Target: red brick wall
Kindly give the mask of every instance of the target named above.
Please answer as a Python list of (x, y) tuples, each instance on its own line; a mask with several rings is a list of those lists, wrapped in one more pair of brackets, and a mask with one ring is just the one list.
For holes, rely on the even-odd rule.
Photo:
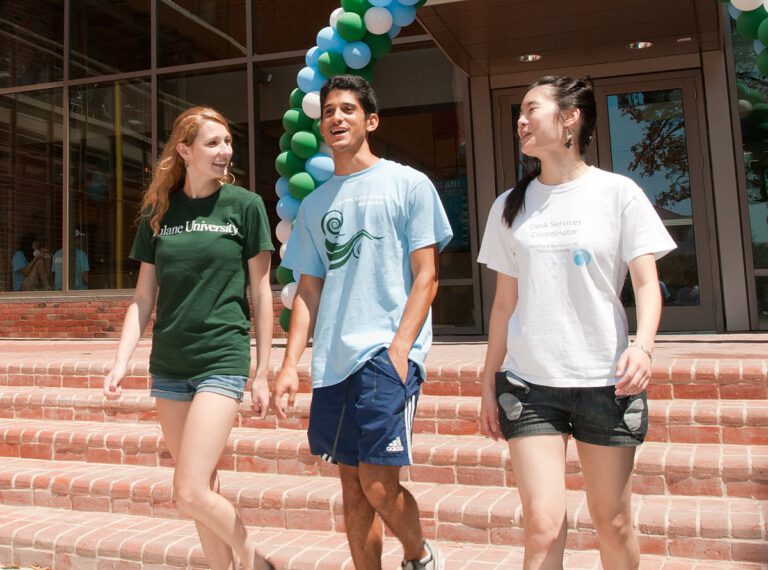
[[(131, 298), (130, 294), (120, 295), (77, 297), (65, 297), (8, 298), (0, 301), (0, 337), (9, 338), (119, 338), (125, 313)], [(273, 291), (273, 334), (278, 338), (284, 338), (285, 334), (279, 326), (278, 319), (282, 307), (279, 296), (279, 291)], [(151, 321), (145, 332), (145, 336), (151, 336)]]

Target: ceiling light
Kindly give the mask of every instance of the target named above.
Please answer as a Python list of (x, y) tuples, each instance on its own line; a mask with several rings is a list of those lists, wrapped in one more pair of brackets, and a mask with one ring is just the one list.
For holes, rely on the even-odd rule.
[(682, 38), (677, 38), (676, 41), (678, 43), (683, 43), (690, 42), (692, 41), (692, 37), (680, 37)]
[(630, 43), (626, 46), (630, 49), (645, 49), (649, 48), (653, 46), (653, 43), (648, 41), (636, 41), (631, 43)]
[(527, 63), (531, 62), (535, 62), (541, 60), (542, 56), (538, 54), (526, 54), (518, 57), (519, 61)]

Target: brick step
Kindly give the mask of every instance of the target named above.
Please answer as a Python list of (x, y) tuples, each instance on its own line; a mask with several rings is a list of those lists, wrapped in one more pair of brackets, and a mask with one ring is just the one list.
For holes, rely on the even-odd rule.
[[(68, 512), (56, 509), (20, 507), (0, 505), (0, 561), (60, 569), (94, 570), (106, 568), (117, 568), (131, 570), (161, 570), (169, 568), (207, 568), (192, 522), (183, 520), (153, 519), (140, 516), (114, 513)], [(345, 537), (340, 533), (260, 528), (250, 528), (251, 537), (261, 553), (267, 556), (280, 570), (353, 570)], [(438, 545), (446, 560), (446, 570), (494, 570), (498, 568), (516, 568), (522, 565), (522, 548), (512, 546), (468, 544), (440, 541)], [(725, 562), (643, 555), (640, 570), (765, 570), (768, 566), (764, 564), (732, 561)], [(599, 569), (597, 552), (567, 550), (564, 559), (564, 570)], [(395, 539), (386, 537), (384, 545), (384, 567), (396, 567), (401, 557), (401, 548)]]
[[(768, 360), (760, 358), (726, 360), (717, 358), (682, 358), (660, 357), (653, 365), (649, 397), (657, 399), (732, 399), (768, 399)], [(104, 376), (110, 368), (116, 343), (112, 348), (81, 352), (81, 356), (70, 355), (64, 346), (55, 354), (26, 353), (16, 359), (5, 356), (0, 363), (0, 385), (19, 386), (100, 388)], [(484, 344), (476, 345), (434, 345), (426, 364), (428, 381), (423, 386), (423, 394), (446, 396), (476, 396), (480, 394), (480, 379), (483, 366)], [(150, 382), (145, 350), (136, 356), (123, 383), (124, 388), (147, 390)], [(311, 351), (306, 351), (299, 368), (300, 391), (310, 392), (308, 363)], [(270, 365), (271, 377), (279, 369), (282, 353), (282, 348), (274, 348)]]
[[(4, 505), (51, 507), (73, 510), (136, 514), (161, 518), (179, 518), (171, 497), (172, 473), (171, 469), (2, 458), (0, 462), (0, 500)], [(768, 561), (766, 518), (768, 505), (755, 500), (737, 498), (648, 496), (636, 495), (634, 499), (634, 519), (643, 552), (653, 555), (750, 562)], [(340, 485), (335, 478), (225, 472), (221, 472), (222, 494), (236, 504), (246, 524), (265, 527), (343, 532), (343, 522)], [(425, 533), (428, 538), (471, 543), (520, 546), (522, 537), (520, 500), (516, 490), (500, 487), (410, 482), (408, 486), (419, 502)], [(568, 547), (579, 550), (596, 549), (597, 541), (587, 509), (585, 495), (580, 491), (568, 491)]]
[[(744, 446), (712, 444), (676, 444), (649, 442), (638, 448), (632, 492), (648, 495), (723, 496), (768, 499), (768, 446)], [(76, 422), (0, 419), (0, 456), (34, 459), (149, 466), (171, 466), (171, 459), (163, 443), (159, 426), (136, 423)], [(404, 471), (404, 479), (417, 482), (481, 485), (516, 486), (509, 463), (507, 445), (481, 436), (451, 436), (421, 434), (414, 439), (414, 465)], [(338, 476), (337, 468), (310, 454), (305, 433), (299, 430), (234, 428), (218, 468), (243, 472), (274, 473), (289, 475)], [(575, 444), (568, 446), (566, 483), (570, 489), (583, 489), (583, 481)]]
[[(768, 400), (653, 400), (649, 401), (650, 425), (647, 441), (665, 441), (681, 443), (714, 443), (760, 445), (768, 441)], [(11, 418), (92, 421), (157, 421), (154, 401), (146, 391), (126, 391), (119, 401), (107, 401), (99, 390), (80, 388), (47, 388), (0, 386), (0, 417)], [(425, 396), (420, 398), (414, 428), (415, 433), (436, 433), (450, 435), (479, 435), (479, 397)], [(308, 419), (310, 395), (302, 394), (297, 397), (295, 411), (288, 420), (279, 422), (273, 414), (262, 420), (256, 420), (253, 416), (248, 398), (243, 402), (236, 423), (237, 427), (306, 429)]]

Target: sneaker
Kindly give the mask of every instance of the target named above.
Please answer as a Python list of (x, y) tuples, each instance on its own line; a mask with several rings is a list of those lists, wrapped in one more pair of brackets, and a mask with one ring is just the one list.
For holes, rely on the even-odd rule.
[(425, 541), (425, 547), (430, 555), (427, 561), (418, 560), (402, 561), (401, 568), (405, 570), (444, 570), (444, 562), (441, 554), (438, 548), (434, 544), (429, 541)]

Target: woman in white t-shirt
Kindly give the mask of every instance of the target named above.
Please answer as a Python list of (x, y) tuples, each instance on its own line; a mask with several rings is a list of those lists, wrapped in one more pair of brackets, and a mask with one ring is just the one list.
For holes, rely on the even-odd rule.
[[(523, 153), (539, 160), (541, 167), (499, 197), (491, 209), (478, 260), (497, 272), (497, 286), (491, 317), (482, 393), (481, 418), (483, 434), (508, 440), (512, 466), (524, 509), (525, 569), (561, 568), (566, 539), (566, 450), (569, 434), (575, 439), (581, 463), (589, 510), (598, 534), (602, 565), (612, 569), (637, 568), (640, 550), (632, 526), (630, 496), (635, 447), (643, 441), (647, 428), (646, 387), (650, 378), (652, 350), (662, 305), (655, 261), (676, 247), (643, 191), (630, 179), (586, 165), (582, 157), (594, 130), (596, 115), (595, 95), (585, 82), (565, 77), (544, 77), (532, 85), (522, 103), (518, 127)], [(628, 344), (626, 316), (619, 297), (628, 269), (632, 278), (638, 321), (636, 340)]]

